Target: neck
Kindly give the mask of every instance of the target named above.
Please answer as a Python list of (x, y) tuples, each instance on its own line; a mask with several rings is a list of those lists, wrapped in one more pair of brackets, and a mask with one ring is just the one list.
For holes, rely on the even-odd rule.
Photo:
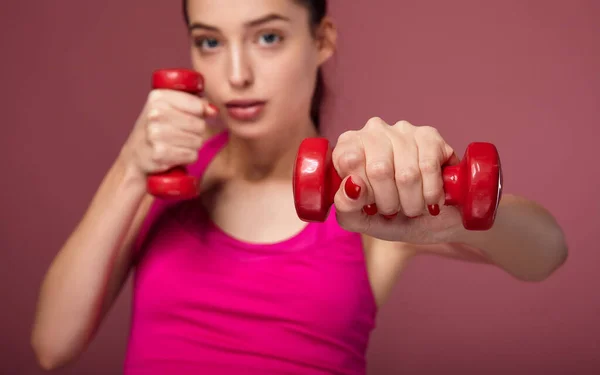
[(313, 137), (318, 135), (311, 121), (307, 120), (297, 126), (292, 126), (284, 130), (259, 139), (252, 139), (240, 138), (231, 133), (228, 147), (228, 163), (235, 175), (246, 180), (256, 182), (269, 179), (291, 179), (294, 165), (300, 143), (307, 137)]

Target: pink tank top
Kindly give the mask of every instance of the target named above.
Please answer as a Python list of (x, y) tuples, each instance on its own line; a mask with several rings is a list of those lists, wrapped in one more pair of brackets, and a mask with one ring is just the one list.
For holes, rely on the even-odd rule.
[[(131, 329), (124, 369), (126, 375), (251, 374), (366, 374), (366, 355), (370, 334), (374, 328), (377, 309), (368, 279), (360, 235), (348, 232), (338, 226), (333, 209), (325, 223), (311, 223), (298, 234), (280, 243), (263, 245), (245, 243), (228, 235), (213, 223), (197, 199), (184, 202), (156, 201), (142, 226), (134, 251), (137, 256), (133, 294)], [(227, 143), (228, 133), (224, 132), (208, 141), (199, 153), (199, 160), (188, 170), (200, 178), (214, 155)]]

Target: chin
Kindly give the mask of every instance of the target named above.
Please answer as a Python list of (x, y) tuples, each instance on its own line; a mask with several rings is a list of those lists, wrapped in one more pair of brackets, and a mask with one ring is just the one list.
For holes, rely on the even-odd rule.
[(229, 119), (227, 122), (227, 128), (229, 132), (237, 137), (250, 140), (257, 140), (265, 138), (271, 138), (272, 136), (282, 132), (282, 130), (277, 128), (273, 122), (274, 121), (266, 121), (265, 119), (261, 119), (253, 121), (245, 121), (243, 122)]

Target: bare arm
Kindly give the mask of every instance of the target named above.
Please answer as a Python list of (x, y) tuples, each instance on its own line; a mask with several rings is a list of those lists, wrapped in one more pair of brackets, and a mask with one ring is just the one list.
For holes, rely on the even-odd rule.
[[(540, 205), (520, 197), (503, 193), (493, 227), (486, 231), (468, 231), (461, 226), (460, 211), (456, 208), (445, 207), (437, 218), (424, 213), (425, 206), (443, 203), (446, 195), (442, 170), (444, 165), (456, 165), (459, 161), (453, 149), (443, 139), (437, 130), (428, 126), (415, 126), (404, 120), (392, 125), (375, 116), (369, 120), (362, 129), (348, 131), (341, 134), (331, 156), (334, 167), (340, 176), (345, 176), (334, 198), (337, 222), (346, 230), (392, 242), (398, 254), (434, 254), (471, 261), (496, 265), (522, 281), (543, 281), (566, 261), (568, 252), (564, 233), (552, 215)], [(363, 210), (367, 205), (371, 205), (372, 210)], [(385, 267), (392, 267), (384, 262)]]
[(75, 359), (86, 347), (93, 337), (105, 314), (116, 298), (129, 273), (131, 261), (130, 247), (133, 239), (151, 203), (151, 198), (145, 194), (145, 185), (140, 183), (140, 179), (127, 169), (119, 158), (107, 173), (82, 220), (68, 239), (52, 263), (41, 286), (36, 315), (32, 332), (31, 343), (41, 367), (48, 369), (60, 367)]
[(400, 276), (416, 253), (416, 249), (408, 244), (383, 240), (366, 235), (362, 235), (362, 238), (366, 264), (370, 283), (378, 307), (381, 308), (387, 301)]
[(500, 205), (494, 226), (489, 231), (468, 231), (461, 228), (450, 233), (444, 234), (444, 239), (441, 244), (425, 245), (415, 245), (399, 244), (400, 247), (410, 246), (417, 250), (416, 253), (430, 253), (470, 261), (493, 264), (503, 269), (510, 274), (523, 281), (543, 281), (566, 261), (568, 254), (568, 249), (563, 232), (552, 216), (542, 207), (531, 201), (512, 195), (505, 195)]
[(128, 276), (132, 261), (131, 246), (154, 198), (146, 193), (146, 177), (150, 174), (163, 172), (179, 165), (188, 165), (196, 162), (199, 150), (209, 134), (204, 120), (205, 116), (214, 116), (218, 113), (205, 99), (179, 91), (158, 89), (150, 92), (145, 106), (119, 156), (103, 180), (83, 218), (52, 263), (42, 284), (31, 339), (31, 343), (41, 366), (47, 369), (60, 367), (76, 359), (92, 340), (107, 311), (112, 305)]

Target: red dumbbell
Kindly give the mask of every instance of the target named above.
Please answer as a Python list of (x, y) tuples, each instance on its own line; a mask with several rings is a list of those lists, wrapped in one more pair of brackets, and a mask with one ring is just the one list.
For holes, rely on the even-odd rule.
[[(198, 193), (198, 179), (188, 174), (185, 166), (177, 166), (165, 172), (153, 174), (147, 177), (147, 191), (154, 196), (165, 199), (170, 198), (177, 198), (186, 199), (195, 197)], [(193, 94), (200, 94), (204, 88), (204, 83), (203, 78), (199, 73), (192, 70), (182, 69), (162, 69), (154, 72), (152, 78), (152, 89), (168, 89), (186, 92)]]
[[(461, 162), (454, 166), (445, 166), (442, 171), (445, 194), (445, 205), (458, 206), (461, 212), (464, 227), (469, 230), (487, 230), (493, 225), (502, 193), (502, 173), (499, 155), (495, 146), (489, 143), (476, 142), (469, 145)], [(342, 180), (333, 165), (331, 158), (332, 151), (326, 138), (307, 138), (301, 143), (295, 164), (293, 183), (293, 188), (296, 210), (300, 219), (304, 221), (322, 222), (326, 219)]]

